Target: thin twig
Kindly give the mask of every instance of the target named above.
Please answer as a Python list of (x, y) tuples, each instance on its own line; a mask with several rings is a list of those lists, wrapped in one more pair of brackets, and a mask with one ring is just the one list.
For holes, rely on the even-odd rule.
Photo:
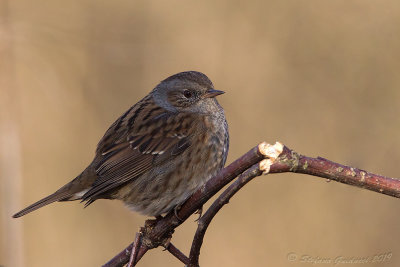
[(131, 267), (135, 266), (137, 261), (136, 258), (137, 258), (138, 252), (142, 244), (141, 236), (141, 232), (137, 232), (135, 238), (134, 244), (127, 267)]
[[(118, 266), (120, 267), (124, 266), (128, 263), (134, 244), (135, 243), (131, 243), (131, 244), (113, 258), (108, 262), (101, 267), (114, 267)], [(148, 250), (149, 249), (145, 246), (141, 246), (139, 249), (136, 259), (136, 263), (139, 262), (139, 261)]]
[(189, 258), (171, 243), (170, 242), (166, 249), (168, 251), (179, 260), (186, 265), (189, 263)]
[(270, 173), (275, 173), (292, 172), (305, 174), (325, 178), (346, 184), (355, 186), (391, 196), (393, 197), (400, 198), (400, 179), (387, 177), (371, 173), (363, 170), (333, 162), (321, 157), (314, 158), (301, 155), (288, 148), (285, 146), (281, 154), (271, 167), (269, 174)]
[(109, 261), (102, 266), (103, 267), (107, 267), (124, 266), (129, 260), (130, 254), (133, 248), (134, 244), (135, 243), (132, 243), (122, 251)]

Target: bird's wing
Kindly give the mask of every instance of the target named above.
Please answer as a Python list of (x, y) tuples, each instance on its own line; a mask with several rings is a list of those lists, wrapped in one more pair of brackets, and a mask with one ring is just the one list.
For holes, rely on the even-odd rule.
[(140, 101), (130, 108), (113, 123), (106, 132), (97, 145), (96, 154), (98, 156), (110, 149), (114, 148), (116, 144), (125, 142), (127, 137), (129, 133), (136, 130), (136, 126), (148, 120), (157, 112), (156, 116), (164, 113), (166, 111), (158, 106), (154, 106), (154, 102), (149, 94)]
[[(107, 137), (107, 132), (104, 138), (114, 141), (105, 145), (102, 142), (97, 150), (95, 170), (98, 176), (91, 188), (82, 198), (82, 201), (87, 201), (87, 206), (106, 192), (122, 185), (148, 171), (156, 165), (161, 164), (186, 150), (189, 146), (193, 132), (197, 126), (190, 114), (173, 114), (161, 113), (157, 116), (153, 116), (146, 121), (139, 117), (140, 122), (138, 126), (133, 122), (131, 128), (127, 127), (125, 120), (129, 121), (135, 112), (131, 111), (126, 118), (122, 118), (125, 114), (115, 123), (110, 128), (116, 127), (121, 119), (125, 129), (131, 129), (124, 133), (113, 130), (119, 135), (116, 139), (114, 136)], [(147, 114), (145, 107), (141, 110), (146, 118)]]

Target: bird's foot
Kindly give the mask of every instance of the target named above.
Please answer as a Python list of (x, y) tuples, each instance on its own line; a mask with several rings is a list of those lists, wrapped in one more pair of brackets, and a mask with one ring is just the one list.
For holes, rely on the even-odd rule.
[(199, 214), (198, 218), (194, 221), (197, 222), (200, 220), (200, 219), (202, 215), (203, 211), (203, 206), (202, 206), (193, 214)]
[(179, 222), (183, 222), (183, 218), (182, 220), (178, 215), (178, 211), (180, 210), (181, 206), (181, 205), (177, 206), (176, 206), (173, 211), (175, 216), (179, 221)]

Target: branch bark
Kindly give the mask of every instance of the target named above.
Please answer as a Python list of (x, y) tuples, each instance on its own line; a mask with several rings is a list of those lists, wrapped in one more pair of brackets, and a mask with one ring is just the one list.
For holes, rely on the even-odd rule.
[(186, 264), (190, 263), (189, 262), (189, 258), (185, 255), (177, 248), (171, 243), (167, 246), (166, 250), (167, 250), (179, 260), (183, 263)]
[[(154, 223), (145, 225), (142, 229), (142, 243), (139, 248), (137, 256), (133, 262), (137, 263), (148, 250), (162, 245), (168, 248), (168, 244), (174, 230), (214, 195), (237, 176), (240, 175), (237, 180), (222, 193), (201, 218), (193, 241), (189, 259), (189, 266), (199, 266), (199, 256), (203, 239), (208, 226), (214, 217), (236, 192), (252, 179), (264, 173), (275, 173), (292, 172), (306, 174), (324, 178), (370, 190), (395, 197), (400, 198), (400, 180), (379, 175), (355, 168), (339, 164), (320, 157), (316, 158), (308, 157), (300, 154), (277, 142), (274, 146), (264, 142), (255, 147), (223, 169), (187, 200), (182, 206), (176, 215), (172, 212)], [(103, 266), (109, 267), (124, 266), (129, 260), (133, 246), (133, 242), (125, 249)], [(180, 261), (187, 263), (187, 258), (183, 253), (179, 253)]]

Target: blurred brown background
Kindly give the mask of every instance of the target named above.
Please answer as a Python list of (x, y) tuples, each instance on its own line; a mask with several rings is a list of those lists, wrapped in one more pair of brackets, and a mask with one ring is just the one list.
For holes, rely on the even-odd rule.
[[(392, 177), (399, 177), (400, 147), (400, 2), (395, 0), (379, 0), (217, 1), (119, 1), (82, 0), (62, 1), (1, 0), (0, 5), (0, 120), (0, 213), (0, 266), (100, 266), (133, 240), (135, 232), (146, 218), (129, 211), (120, 202), (101, 200), (85, 209), (78, 202), (54, 204), (20, 219), (11, 219), (12, 214), (55, 190), (73, 178), (91, 161), (96, 144), (109, 125), (125, 110), (144, 96), (161, 80), (179, 71), (198, 70), (208, 74), (216, 88), (228, 92), (218, 99), (226, 110), (231, 136), (230, 162), (260, 141), (273, 142), (277, 140), (306, 155), (319, 156)], [(288, 253), (323, 258), (350, 257), (366, 257), (392, 252), (392, 259), (382, 263), (357, 264), (364, 266), (400, 266), (400, 200), (348, 186), (304, 175), (283, 174), (260, 177), (249, 184), (218, 214), (208, 231), (201, 255), (201, 266), (334, 266), (330, 264), (301, 263), (298, 257), (293, 263), (287, 260)], [(182, 266), (179, 262), (160, 248), (152, 251), (145, 256), (139, 266)], [(176, 231), (172, 242), (187, 253), (196, 225), (193, 217)], [(340, 264), (336, 266), (354, 266), (354, 264)]]

